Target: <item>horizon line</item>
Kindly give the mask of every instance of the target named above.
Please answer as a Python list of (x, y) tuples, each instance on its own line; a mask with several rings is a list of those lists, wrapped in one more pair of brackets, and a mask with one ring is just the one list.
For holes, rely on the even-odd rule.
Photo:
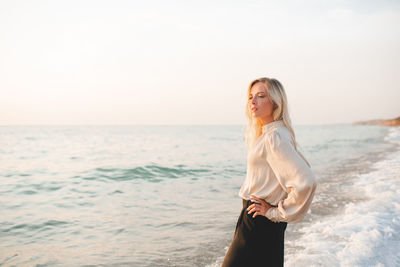
[[(0, 127), (13, 126), (246, 126), (246, 124), (0, 124)], [(334, 125), (351, 125), (355, 122), (350, 122), (346, 123), (344, 122), (340, 122), (338, 123), (314, 124), (309, 124), (305, 123), (299, 124), (293, 124), (291, 125), (298, 126), (313, 126)]]

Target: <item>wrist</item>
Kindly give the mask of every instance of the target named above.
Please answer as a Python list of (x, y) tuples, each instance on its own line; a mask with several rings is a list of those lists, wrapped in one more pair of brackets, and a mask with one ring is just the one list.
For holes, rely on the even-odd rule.
[(272, 210), (270, 209), (274, 207), (271, 206), (268, 206), (267, 210), (266, 211), (264, 216), (268, 218), (269, 217), (268, 214), (269, 216)]

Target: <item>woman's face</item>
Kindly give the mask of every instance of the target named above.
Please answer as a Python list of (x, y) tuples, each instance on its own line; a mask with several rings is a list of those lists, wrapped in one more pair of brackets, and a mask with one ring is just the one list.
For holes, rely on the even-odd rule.
[(262, 123), (264, 125), (272, 121), (273, 121), (273, 108), (274, 106), (272, 101), (268, 98), (267, 89), (265, 84), (261, 82), (257, 82), (252, 86), (249, 97), (251, 112), (254, 118), (259, 119)]

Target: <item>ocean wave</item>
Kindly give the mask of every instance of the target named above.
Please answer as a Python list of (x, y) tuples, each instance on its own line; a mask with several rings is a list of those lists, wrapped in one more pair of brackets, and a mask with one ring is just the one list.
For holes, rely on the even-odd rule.
[(384, 140), (389, 142), (399, 144), (400, 146), (400, 127), (392, 127), (391, 129), (390, 127), (389, 133), (385, 136)]
[[(285, 264), (289, 266), (400, 266), (400, 256), (397, 252), (400, 248), (400, 182), (399, 178), (400, 168), (400, 150), (387, 155), (383, 160), (376, 162), (373, 166), (373, 171), (359, 175), (354, 181), (353, 187), (363, 194), (364, 201), (350, 202), (345, 205), (342, 213), (322, 217), (299, 230), (303, 235), (299, 238), (290, 242), (291, 247), (302, 246), (289, 256)], [(391, 130), (385, 140), (396, 142), (400, 139), (400, 128)]]
[(29, 232), (36, 231), (38, 232), (48, 230), (52, 227), (56, 227), (67, 224), (69, 223), (65, 221), (53, 220), (48, 220), (42, 223), (32, 224), (29, 223), (15, 224), (5, 229), (3, 229), (0, 231), (6, 234), (6, 233), (13, 234), (13, 235), (21, 232)]
[(89, 171), (88, 174), (84, 174), (83, 176), (74, 176), (76, 177), (80, 177), (86, 180), (93, 180), (104, 179), (114, 181), (127, 181), (139, 179), (143, 179), (152, 182), (159, 182), (166, 178), (171, 178), (192, 177), (196, 177), (205, 174), (209, 174), (213, 171), (210, 169), (197, 169), (183, 168), (183, 165), (179, 165), (176, 167), (167, 167), (156, 165), (146, 165), (133, 168), (106, 168), (100, 167)]

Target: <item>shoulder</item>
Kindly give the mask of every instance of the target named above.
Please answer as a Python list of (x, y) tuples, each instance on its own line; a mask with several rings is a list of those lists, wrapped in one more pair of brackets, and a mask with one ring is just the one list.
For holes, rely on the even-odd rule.
[(265, 147), (267, 154), (267, 159), (274, 160), (281, 163), (285, 161), (285, 162), (289, 159), (297, 158), (298, 154), (296, 149), (294, 145), (291, 133), (287, 127), (283, 126), (284, 127), (279, 127), (270, 132), (266, 136), (265, 143)]
[(291, 134), (288, 128), (284, 126), (280, 126), (266, 133), (265, 134), (264, 139), (268, 147), (275, 148), (280, 146), (283, 145), (291, 144), (292, 142)]

